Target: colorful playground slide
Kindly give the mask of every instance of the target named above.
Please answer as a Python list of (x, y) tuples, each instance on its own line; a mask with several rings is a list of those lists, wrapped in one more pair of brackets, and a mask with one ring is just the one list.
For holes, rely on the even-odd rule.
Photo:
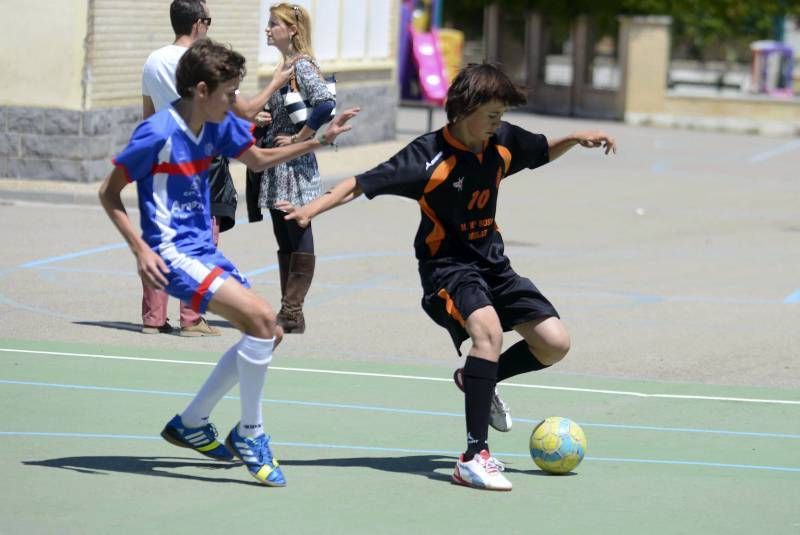
[(412, 28), (410, 29), (412, 52), (417, 65), (420, 85), (423, 100), (442, 105), (446, 97), (448, 86), (448, 80), (445, 64), (439, 46), (439, 41), (435, 30), (430, 32), (420, 32)]

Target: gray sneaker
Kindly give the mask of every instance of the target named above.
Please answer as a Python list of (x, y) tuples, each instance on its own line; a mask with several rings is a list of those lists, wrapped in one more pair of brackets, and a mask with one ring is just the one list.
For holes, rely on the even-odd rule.
[[(511, 430), (513, 424), (511, 419), (510, 410), (508, 406), (499, 396), (496, 388), (491, 401), (490, 414), (490, 422), (491, 427), (500, 432), (507, 432)], [(463, 368), (459, 368), (454, 371), (453, 379), (455, 384), (462, 392), (464, 391), (463, 382)]]
[(509, 407), (499, 396), (496, 389), (495, 390), (492, 399), (490, 410), (490, 425), (499, 432), (509, 432), (513, 426)]

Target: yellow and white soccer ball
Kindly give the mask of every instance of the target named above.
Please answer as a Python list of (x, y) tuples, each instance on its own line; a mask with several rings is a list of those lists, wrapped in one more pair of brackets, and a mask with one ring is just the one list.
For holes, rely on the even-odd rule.
[(572, 471), (582, 460), (585, 454), (587, 443), (585, 435), (581, 427), (576, 423), (569, 419), (561, 417), (548, 417), (535, 427), (530, 438), (530, 453), (536, 465), (544, 471), (554, 474), (563, 474)]

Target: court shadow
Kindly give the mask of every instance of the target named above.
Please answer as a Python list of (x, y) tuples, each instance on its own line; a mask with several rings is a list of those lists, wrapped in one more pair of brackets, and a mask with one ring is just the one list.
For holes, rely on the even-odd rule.
[(74, 321), (73, 324), (79, 325), (99, 327), (118, 330), (137, 332), (141, 331), (142, 327), (141, 323), (135, 323), (119, 321), (120, 322), (110, 321)]
[(517, 472), (533, 476), (550, 477), (559, 478), (566, 477), (570, 477), (578, 475), (576, 472), (570, 472), (561, 474), (557, 474), (549, 473), (539, 469), (528, 469), (526, 470), (515, 470)]
[[(132, 332), (140, 332), (142, 328), (141, 323), (136, 323), (121, 321), (74, 321), (73, 324), (80, 325), (106, 328), (110, 329), (121, 330)], [(207, 324), (220, 328), (234, 328), (227, 320), (211, 320), (207, 319)], [(179, 327), (173, 326), (173, 331), (169, 335), (179, 335), (180, 329)]]
[[(417, 455), (413, 456), (389, 457), (363, 457), (329, 458), (302, 460), (282, 459), (280, 465), (289, 466), (320, 466), (350, 468), (355, 467), (368, 468), (376, 470), (395, 473), (412, 474), (423, 476), (436, 481), (450, 482), (452, 473), (455, 463), (455, 457), (432, 455)], [(518, 470), (506, 463), (505, 473), (529, 473), (535, 475), (540, 475), (536, 470)]]
[(207, 477), (176, 472), (183, 469), (202, 470), (217, 473), (231, 469), (243, 470), (242, 465), (238, 463), (217, 462), (212, 460), (206, 461), (191, 460), (179, 458), (163, 457), (103, 456), (85, 456), (83, 457), (69, 457), (21, 462), (27, 466), (36, 466), (69, 470), (83, 474), (100, 475), (108, 475), (112, 473), (125, 473), (161, 477), (165, 477), (213, 483), (236, 483), (248, 485), (255, 484), (245, 480), (216, 477)]

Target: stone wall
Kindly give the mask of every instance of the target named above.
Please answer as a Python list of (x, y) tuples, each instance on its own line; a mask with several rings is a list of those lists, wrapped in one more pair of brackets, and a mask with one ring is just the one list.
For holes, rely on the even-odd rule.
[[(125, 106), (79, 111), (23, 107), (0, 107), (0, 177), (12, 178), (92, 182), (102, 180), (112, 169), (111, 159), (126, 145), (135, 126), (141, 119), (141, 106)], [(337, 109), (341, 110), (353, 106), (360, 106), (363, 110), (353, 125), (353, 130), (340, 138), (342, 145), (353, 145), (394, 139), (397, 108), (397, 89), (392, 82), (380, 83), (341, 85), (337, 88)]]
[(353, 130), (343, 135), (340, 144), (344, 146), (378, 142), (395, 139), (396, 135), (396, 120), (399, 95), (397, 86), (393, 82), (384, 84), (337, 86), (337, 111), (358, 105), (361, 109), (360, 115), (353, 121)]
[(0, 176), (10, 178), (57, 180), (88, 182), (102, 180), (111, 169), (110, 159), (126, 144), (134, 127), (141, 118), (141, 106), (122, 107), (78, 111), (47, 108), (13, 107), (0, 107)]

